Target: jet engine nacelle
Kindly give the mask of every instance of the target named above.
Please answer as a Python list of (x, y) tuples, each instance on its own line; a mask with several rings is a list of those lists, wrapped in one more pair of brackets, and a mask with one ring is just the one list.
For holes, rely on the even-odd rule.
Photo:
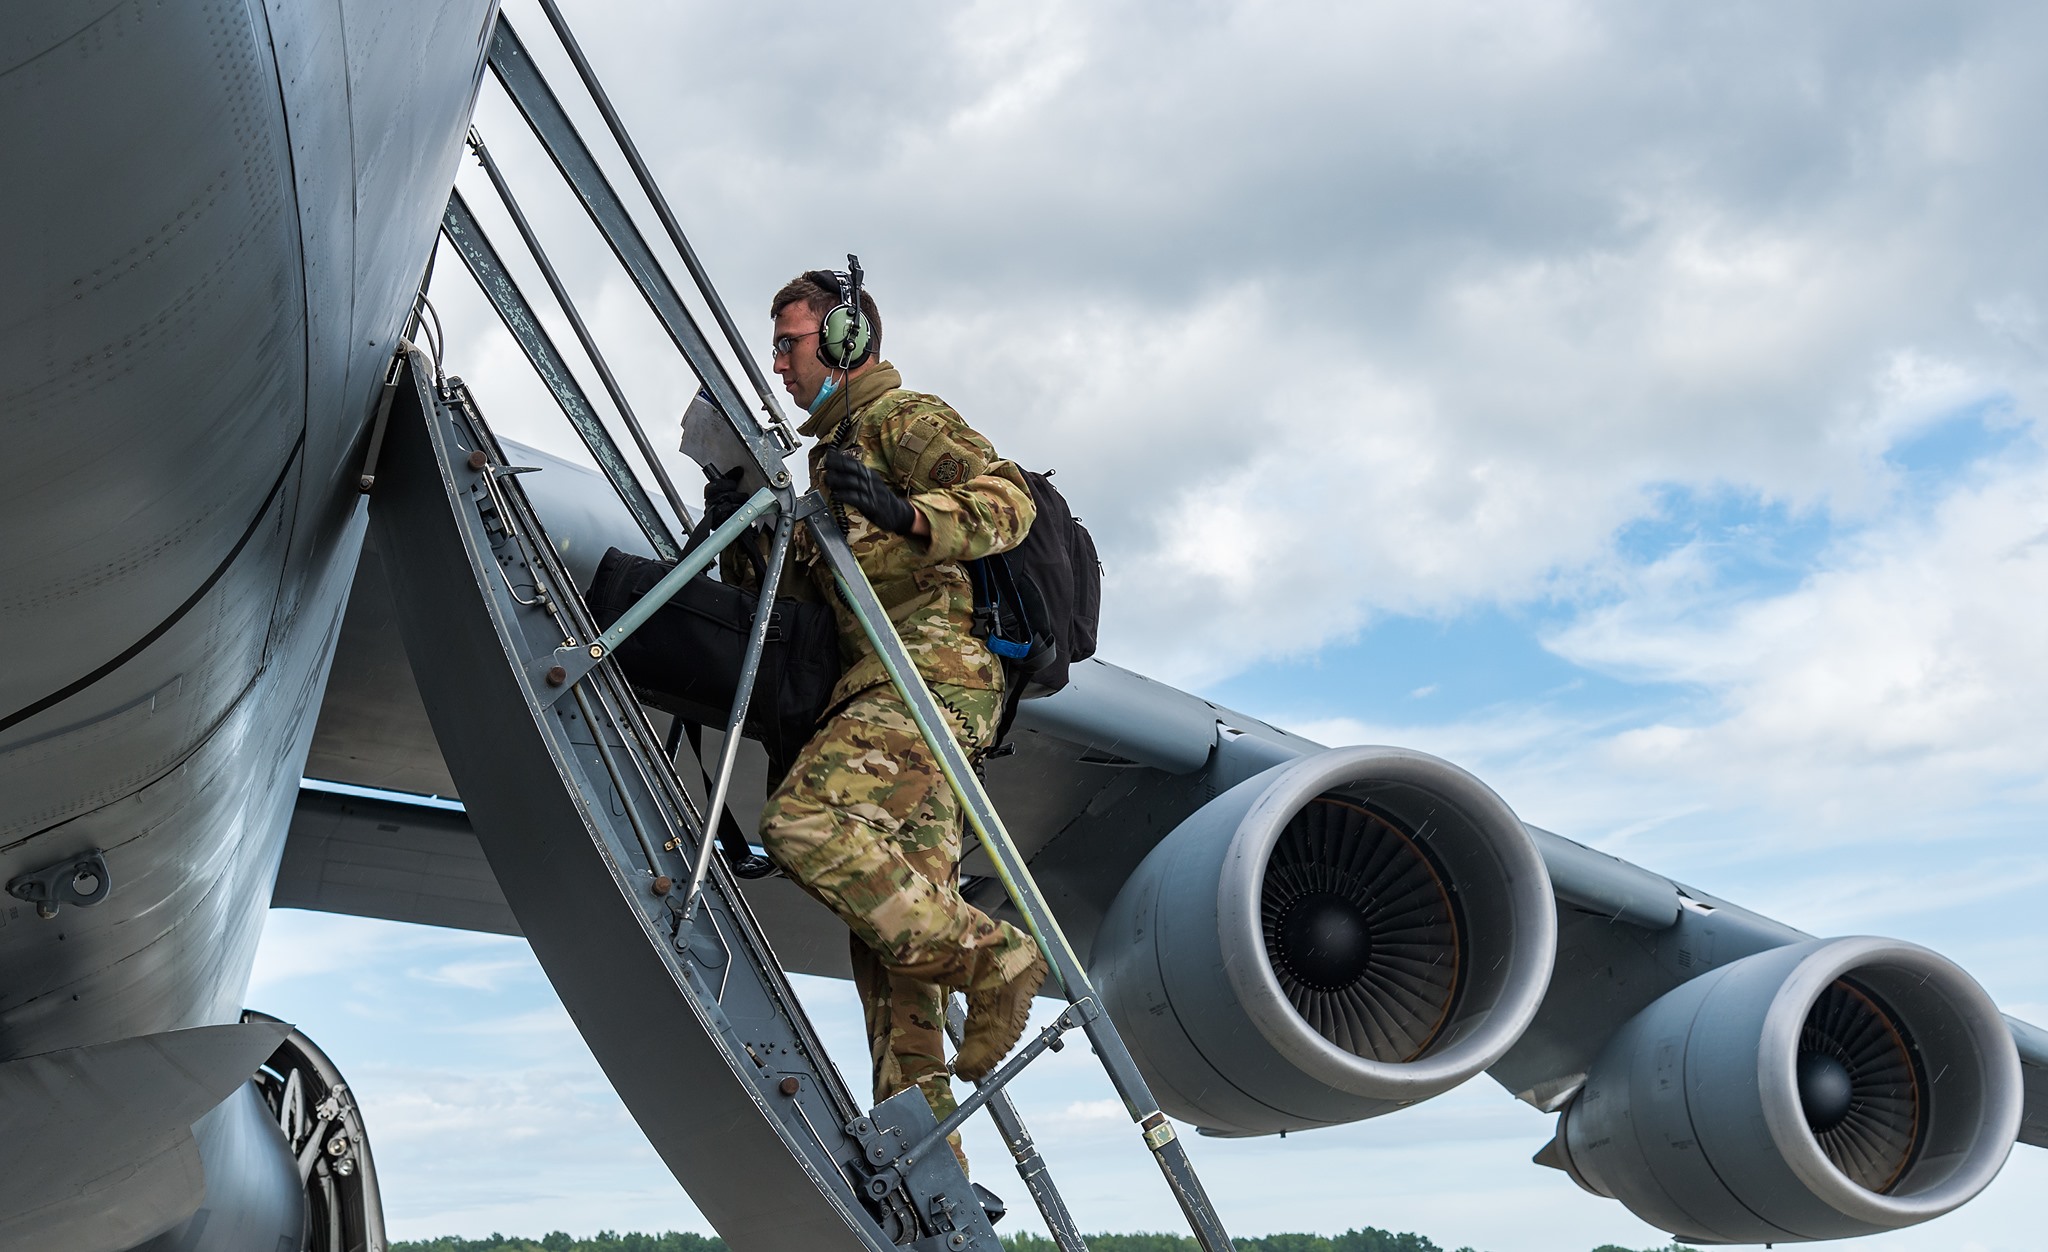
[(1910, 943), (1859, 937), (1800, 943), (1748, 957), (1702, 975), (1656, 1000), (1608, 1041), (1561, 1121), (1558, 1143), (1568, 1170), (1587, 1189), (1619, 1200), (1638, 1216), (1692, 1242), (1747, 1243), (1844, 1238), (1901, 1228), (1946, 1213), (1978, 1194), (2002, 1168), (2022, 1118), (2022, 1082), (2016, 1047), (1997, 1009), (1973, 980), (1948, 960)]
[(1435, 757), (1396, 748), (1362, 747), (1326, 751), (1262, 773), (1206, 804), (1154, 848), (1122, 888), (1097, 935), (1092, 957), (1108, 1009), (1167, 1113), (1218, 1134), (1251, 1135), (1353, 1122), (1437, 1095), (1493, 1064), (1528, 1026), (1546, 990), (1556, 943), (1555, 907), (1542, 859), (1515, 813), (1478, 779)]

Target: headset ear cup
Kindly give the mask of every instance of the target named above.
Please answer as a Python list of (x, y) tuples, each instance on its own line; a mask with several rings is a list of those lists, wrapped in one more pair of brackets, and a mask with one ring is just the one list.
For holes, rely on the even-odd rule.
[(831, 368), (843, 370), (855, 368), (866, 359), (872, 336), (868, 319), (843, 303), (829, 312), (821, 323), (818, 352), (821, 362)]
[(840, 305), (830, 310), (821, 323), (818, 344), (818, 354), (821, 362), (832, 369), (843, 369), (846, 352), (847, 322), (845, 305)]
[(872, 335), (870, 323), (865, 315), (856, 311), (852, 311), (852, 318), (854, 329), (848, 368), (856, 367), (866, 360), (870, 354)]

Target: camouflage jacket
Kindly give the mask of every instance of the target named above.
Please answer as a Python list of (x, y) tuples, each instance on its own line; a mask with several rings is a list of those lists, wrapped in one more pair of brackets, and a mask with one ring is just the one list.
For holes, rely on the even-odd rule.
[[(1001, 665), (972, 630), (973, 590), (963, 562), (1011, 549), (1022, 540), (1036, 514), (1027, 483), (1015, 465), (999, 458), (990, 444), (938, 397), (902, 389), (900, 373), (884, 360), (829, 399), (800, 429), (818, 440), (810, 452), (811, 481), (824, 493), (824, 452), (837, 445), (878, 471), (928, 519), (930, 538), (901, 536), (879, 529), (855, 508), (835, 504), (832, 510), (845, 529), (852, 552), (872, 583), (925, 681), (979, 689), (1001, 688)], [(887, 681), (887, 674), (834, 585), (807, 533), (798, 531), (792, 555), (837, 613), (843, 674), (834, 693), (834, 704)]]

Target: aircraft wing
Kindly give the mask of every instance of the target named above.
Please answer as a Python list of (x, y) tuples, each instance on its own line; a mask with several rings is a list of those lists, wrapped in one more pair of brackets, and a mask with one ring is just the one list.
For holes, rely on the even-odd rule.
[[(1966, 972), (1919, 946), (1870, 937), (1825, 940), (1520, 820), (1481, 782), (1446, 762), (1394, 748), (1331, 748), (1101, 660), (1076, 664), (1066, 690), (1022, 704), (1007, 754), (986, 763), (987, 788), (1069, 939), (1089, 963), (1164, 1108), (1210, 1134), (1264, 1134), (1378, 1116), (1446, 1090), (1482, 1070), (1535, 1109), (1559, 1115), (1557, 1137), (1535, 1157), (1669, 1230), (1714, 1239), (1833, 1238), (1899, 1227), (1957, 1206), (1989, 1183), (2014, 1140), (2048, 1147), (2048, 1031), (2000, 1015)], [(273, 903), (517, 934), (442, 764), (400, 645), (377, 551), (363, 557), (307, 771)], [(524, 478), (559, 547), (583, 577), (631, 525), (583, 471), (525, 452), (551, 471)], [(845, 977), (847, 936), (838, 921), (787, 882), (771, 878), (747, 892), (786, 969)], [(750, 742), (741, 752), (732, 811), (750, 829), (766, 790), (764, 759)], [(985, 855), (964, 860), (963, 891), (994, 914), (1009, 909)], [(1747, 1179), (1701, 1164), (1713, 1154), (1758, 1164)], [(1684, 1091), (1737, 1092), (1722, 1105), (1687, 1105)]]
[[(1023, 704), (1013, 736), (1014, 754), (989, 763), (987, 785), (1069, 935), (1084, 954), (1122, 886), (1153, 847), (1205, 803), (1264, 770), (1324, 750), (1323, 745), (1104, 661), (1076, 665), (1067, 690)], [(442, 764), (397, 636), (377, 554), (371, 549), (362, 563), (307, 772), (319, 780), (433, 799), (424, 802), (308, 786), (301, 794), (274, 904), (511, 934), (518, 934)], [(1651, 1001), (1707, 968), (1812, 936), (1549, 831), (1528, 827), (1548, 874), (1559, 917), (1558, 957), (1543, 1006), (1521, 1042), (1491, 1071), (1509, 1090), (1547, 1112), (1559, 1107), (1613, 1031)], [(846, 977), (844, 937), (835, 920), (778, 879), (754, 889), (786, 965), (800, 972)], [(2008, 1018), (2024, 1067), (2027, 1098), (2021, 1141), (2048, 1147), (2048, 1031)], [(734, 804), (744, 824), (765, 794), (765, 760), (744, 744)], [(977, 852), (963, 866), (971, 895), (986, 908), (1005, 907), (985, 858)], [(1698, 939), (1698, 950), (1672, 946), (1683, 918), (1687, 940)]]

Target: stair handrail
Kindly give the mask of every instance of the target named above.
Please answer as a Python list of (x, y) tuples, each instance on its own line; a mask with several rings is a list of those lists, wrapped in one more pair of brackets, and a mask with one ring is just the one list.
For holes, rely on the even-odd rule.
[[(566, 640), (545, 671), (546, 684), (572, 691), (669, 597), (759, 519), (778, 509), (777, 554), (783, 555), (793, 523), (805, 525), (837, 588), (905, 704), (1017, 912), (1046, 959), (1069, 1009), (1035, 1042), (978, 1088), (965, 1111), (971, 1114), (1067, 1028), (1082, 1028), (1204, 1252), (1232, 1252), (1230, 1242), (1171, 1121), (1164, 1114), (1069, 941), (1045, 903), (1021, 855), (838, 525), (815, 490), (793, 501), (782, 453), (794, 451), (794, 440), (778, 421), (773, 445), (750, 437), (724, 405), (714, 405), (749, 451), (769, 486), (761, 489), (611, 628), (585, 641)], [(609, 220), (593, 206), (604, 204), (616, 219), (621, 209), (609, 187), (585, 186), (576, 171), (603, 184), (603, 176), (501, 13), (492, 42), (492, 65), (620, 257), (627, 260), (614, 229), (639, 241), (630, 219)], [(730, 343), (772, 411), (765, 384), (705, 274), (551, 0), (540, 2), (689, 268), (701, 294), (710, 302)], [(718, 813), (759, 662), (759, 644), (774, 601), (764, 594), (758, 602), (746, 668), (721, 761), (721, 778), (709, 814)], [(640, 243), (633, 256), (654, 275), (627, 268), (680, 349), (689, 338), (655, 297), (655, 287), (673, 288)], [(713, 391), (735, 389), (715, 356), (686, 353), (692, 367)], [(687, 907), (693, 906), (709, 861), (710, 831), (701, 823)], [(497, 63), (501, 49), (519, 60), (516, 76)], [(575, 170), (563, 161), (562, 145), (576, 153)], [(521, 98), (515, 76), (536, 99)], [(769, 568), (778, 576), (784, 562), (779, 558)], [(899, 1154), (906, 1170), (915, 1162)]]

